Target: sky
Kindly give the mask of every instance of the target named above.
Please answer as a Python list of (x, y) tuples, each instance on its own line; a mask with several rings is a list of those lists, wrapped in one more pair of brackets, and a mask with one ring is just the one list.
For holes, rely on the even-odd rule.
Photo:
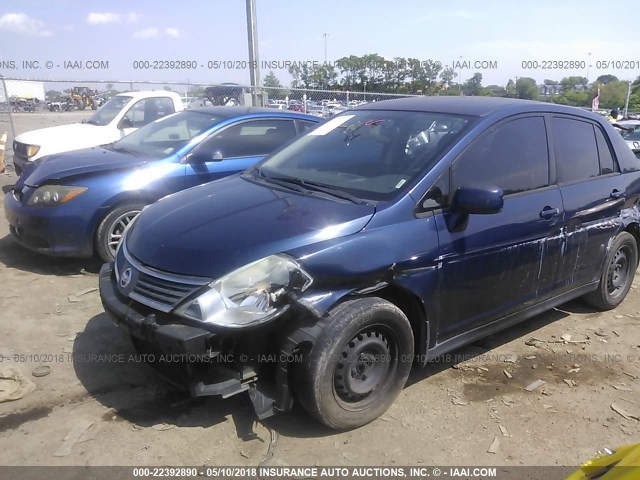
[[(562, 2), (543, 0), (528, 2), (493, 0), (478, 1), (428, 2), (423, 0), (367, 1), (309, 0), (256, 0), (260, 61), (324, 61), (326, 44), (328, 62), (344, 56), (376, 53), (390, 59), (398, 57), (438, 60), (444, 65), (462, 64), (461, 76), (464, 81), (478, 71), (483, 74), (483, 84), (505, 85), (509, 79), (526, 76), (542, 81), (573, 75), (587, 76), (592, 82), (599, 75), (611, 73), (625, 80), (640, 76), (640, 45), (636, 0), (609, 2), (587, 0)], [(4, 0), (0, 4), (0, 73), (7, 77), (61, 80), (127, 80), (213, 84), (223, 82), (249, 83), (247, 33), (244, 0), (183, 0), (176, 2), (145, 0), (132, 1)], [(164, 70), (141, 68), (163, 60), (191, 62), (197, 68)], [(585, 68), (559, 69), (552, 61), (572, 62)], [(283, 84), (288, 85), (291, 79), (285, 70), (274, 70)], [(97, 61), (95, 69), (88, 69), (86, 61)], [(617, 65), (603, 65), (608, 61), (628, 63)]]

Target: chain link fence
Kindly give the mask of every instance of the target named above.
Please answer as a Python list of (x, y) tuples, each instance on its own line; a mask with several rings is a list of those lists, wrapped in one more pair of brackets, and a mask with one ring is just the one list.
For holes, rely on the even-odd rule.
[(417, 95), (380, 93), (369, 91), (324, 90), (281, 87), (256, 87), (227, 83), (217, 85), (175, 82), (104, 80), (89, 81), (83, 80), (34, 80), (22, 78), (5, 78), (0, 75), (0, 134), (7, 132), (5, 157), (11, 170), (10, 160), (13, 155), (13, 140), (17, 135), (32, 130), (57, 125), (80, 122), (87, 119), (110, 98), (120, 93), (131, 91), (156, 90), (169, 90), (180, 94), (184, 108), (192, 108), (217, 105), (231, 105), (260, 106), (299, 111), (326, 118), (346, 109), (365, 103)]

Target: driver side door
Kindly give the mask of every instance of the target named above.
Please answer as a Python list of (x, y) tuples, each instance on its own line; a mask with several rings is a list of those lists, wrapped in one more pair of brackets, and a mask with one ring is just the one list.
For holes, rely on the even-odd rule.
[(229, 125), (216, 132), (206, 139), (185, 157), (186, 165), (184, 181), (185, 188), (209, 182), (244, 170), (252, 166), (277, 149), (292, 139), (297, 135), (296, 126), (294, 120), (284, 119), (251, 119)]
[(504, 191), (504, 205), (500, 212), (493, 214), (468, 214), (460, 229), (451, 229), (452, 219), (457, 214), (446, 207), (435, 214), (440, 246), (441, 269), (438, 302), (438, 343), (452, 339), (532, 306), (554, 295), (559, 277), (558, 266), (562, 264), (561, 250), (563, 238), (563, 203), (559, 188), (553, 183), (544, 116), (525, 116), (504, 121), (485, 132), (456, 159), (447, 173), (450, 177), (450, 199), (460, 187), (498, 187)]

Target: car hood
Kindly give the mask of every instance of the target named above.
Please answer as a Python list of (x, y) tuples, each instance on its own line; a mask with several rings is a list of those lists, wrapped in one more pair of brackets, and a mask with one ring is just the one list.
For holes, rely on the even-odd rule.
[(126, 168), (131, 168), (146, 163), (147, 159), (98, 147), (47, 156), (27, 166), (19, 179), (20, 183), (36, 187), (50, 180), (56, 180), (89, 173), (95, 173)]
[(187, 275), (217, 278), (246, 264), (272, 254), (284, 252), (298, 247), (355, 233), (364, 228), (375, 212), (375, 206), (348, 203), (271, 188), (267, 185), (256, 184), (237, 175), (193, 188), (169, 196), (146, 208), (138, 218), (127, 236), (126, 244), (129, 253), (143, 263), (159, 270)]
[(76, 123), (45, 128), (31, 131), (23, 133), (17, 136), (15, 140), (22, 143), (32, 145), (39, 145), (47, 154), (73, 150), (114, 142), (121, 137), (120, 131), (112, 127), (106, 126), (100, 126), (89, 124)]

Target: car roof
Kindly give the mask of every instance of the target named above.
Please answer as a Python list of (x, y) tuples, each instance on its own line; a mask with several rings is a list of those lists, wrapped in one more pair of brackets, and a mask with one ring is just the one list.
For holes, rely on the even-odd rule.
[(215, 106), (213, 107), (209, 107), (193, 108), (189, 110), (192, 112), (201, 112), (226, 117), (231, 117), (247, 115), (256, 115), (267, 114), (271, 116), (288, 116), (309, 119), (317, 121), (316, 117), (305, 115), (297, 112), (286, 110), (277, 110), (272, 108), (260, 107), (238, 106)]
[(410, 97), (369, 103), (359, 106), (356, 110), (385, 110), (408, 111), (420, 111), (484, 117), (497, 112), (507, 110), (512, 113), (535, 111), (549, 111), (553, 112), (575, 114), (579, 113), (592, 118), (592, 113), (573, 107), (568, 107), (550, 103), (518, 99), (498, 97), (470, 96), (430, 96), (428, 97)]
[(165, 90), (147, 90), (143, 91), (130, 91), (118, 93), (117, 96), (127, 96), (131, 97), (135, 100), (146, 98), (160, 96), (169, 96), (175, 99), (181, 99), (180, 95), (176, 92), (173, 92)]

